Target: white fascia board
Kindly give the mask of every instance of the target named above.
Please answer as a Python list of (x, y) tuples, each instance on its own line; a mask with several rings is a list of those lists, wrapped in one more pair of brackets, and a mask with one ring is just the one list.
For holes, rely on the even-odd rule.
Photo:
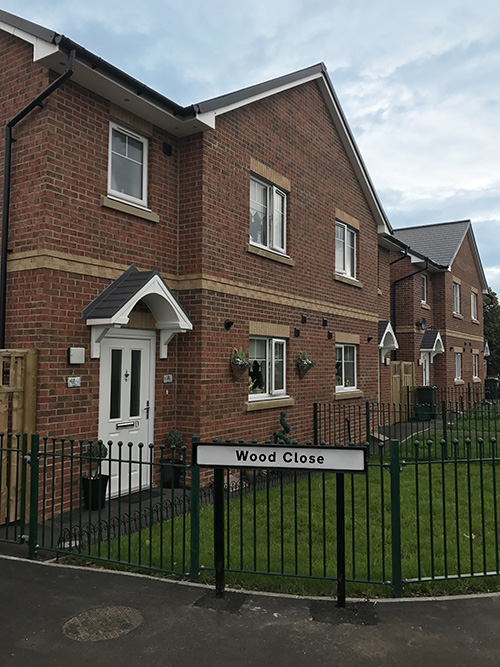
[[(0, 21), (0, 30), (33, 45), (33, 62), (36, 62), (54, 54), (60, 51), (59, 47), (55, 44), (48, 42), (41, 38), (24, 31), (19, 28)], [(63, 54), (64, 62), (68, 58)]]
[(224, 114), (274, 95), (281, 93), (303, 84), (314, 80), (323, 78), (322, 72), (317, 72), (301, 79), (284, 84), (252, 96), (244, 98), (232, 104), (226, 105), (208, 112), (202, 113), (197, 116), (202, 122), (212, 123), (215, 128), (215, 120), (216, 116)]
[[(133, 91), (100, 71), (80, 61), (77, 56), (72, 80), (87, 89), (93, 92), (176, 136), (182, 137), (215, 128), (215, 119), (208, 114), (206, 119), (201, 119), (199, 114), (195, 117), (186, 118), (176, 117), (157, 104), (150, 100), (143, 99)], [(67, 65), (67, 55), (56, 45), (0, 21), (0, 29), (33, 45), (33, 61), (59, 74), (63, 73)]]
[(153, 313), (157, 322), (157, 328), (163, 328), (158, 324), (163, 323), (170, 327), (174, 326), (177, 330), (180, 329), (191, 330), (193, 326), (190, 320), (159, 276), (153, 276), (116, 314), (113, 318), (113, 323), (128, 323), (128, 319), (129, 314), (135, 305), (143, 298), (147, 304), (147, 298), (152, 295), (158, 295), (171, 307), (174, 312), (176, 320), (175, 323), (170, 320), (165, 318), (166, 312), (159, 312)]

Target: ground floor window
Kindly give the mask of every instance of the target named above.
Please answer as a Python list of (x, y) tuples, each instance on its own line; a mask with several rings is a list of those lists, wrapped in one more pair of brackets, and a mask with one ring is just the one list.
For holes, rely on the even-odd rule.
[(473, 378), (478, 378), (479, 376), (479, 356), (478, 354), (474, 354), (473, 353), (472, 358)]
[(251, 337), (249, 341), (249, 360), (250, 364), (249, 375), (249, 399), (255, 399), (268, 398), (286, 395), (286, 362), (285, 364), (286, 341), (282, 339), (261, 337)]
[(335, 346), (336, 386), (336, 391), (350, 390), (356, 387), (356, 345), (338, 344)]

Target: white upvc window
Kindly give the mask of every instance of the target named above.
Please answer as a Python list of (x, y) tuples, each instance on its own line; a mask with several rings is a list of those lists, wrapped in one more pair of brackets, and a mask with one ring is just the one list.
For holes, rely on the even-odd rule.
[(477, 297), (477, 293), (475, 292), (471, 292), (471, 319), (477, 321), (478, 319), (478, 312)]
[(269, 398), (286, 396), (286, 343), (284, 339), (260, 337), (251, 337), (249, 341), (249, 400), (264, 399)]
[(475, 379), (479, 378), (479, 355), (475, 353), (472, 354), (472, 358), (473, 378)]
[(356, 345), (340, 344), (336, 344), (335, 349), (336, 392), (356, 389)]
[(453, 313), (457, 314), (461, 314), (461, 287), (459, 283), (453, 282)]
[(461, 380), (462, 378), (462, 354), (460, 353), (454, 353), (454, 379), (457, 380)]
[(341, 222), (336, 220), (335, 227), (335, 273), (352, 278), (356, 278), (356, 233), (352, 228)]
[(427, 276), (423, 274), (421, 276), (421, 303), (423, 304), (427, 304)]
[(110, 122), (108, 173), (108, 193), (111, 197), (146, 208), (147, 204), (147, 175), (148, 153), (148, 139), (114, 122)]
[(251, 177), (250, 182), (250, 243), (264, 247), (282, 254), (286, 254), (286, 204), (287, 196), (285, 192), (275, 186)]

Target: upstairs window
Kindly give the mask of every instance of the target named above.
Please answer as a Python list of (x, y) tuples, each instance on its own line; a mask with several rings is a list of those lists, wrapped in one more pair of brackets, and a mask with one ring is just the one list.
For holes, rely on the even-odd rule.
[(453, 282), (453, 314), (461, 314), (461, 287), (459, 283)]
[(112, 197), (147, 208), (147, 183), (148, 139), (125, 128), (116, 123), (110, 123), (108, 179), (108, 194)]
[(336, 344), (335, 349), (336, 384), (336, 392), (342, 391), (356, 389), (356, 345), (350, 345)]
[(421, 303), (423, 304), (427, 304), (427, 276), (426, 276), (422, 274), (421, 277)]
[(477, 321), (478, 319), (478, 312), (477, 297), (477, 293), (475, 292), (471, 292), (471, 319)]
[(250, 181), (250, 243), (284, 254), (286, 253), (286, 203), (287, 195), (283, 190), (252, 177)]
[(282, 339), (259, 337), (251, 337), (249, 341), (249, 360), (250, 364), (249, 375), (249, 400), (278, 397), (286, 395), (285, 361), (286, 341)]
[(336, 221), (335, 226), (335, 273), (355, 279), (356, 275), (356, 233), (354, 230), (343, 223)]

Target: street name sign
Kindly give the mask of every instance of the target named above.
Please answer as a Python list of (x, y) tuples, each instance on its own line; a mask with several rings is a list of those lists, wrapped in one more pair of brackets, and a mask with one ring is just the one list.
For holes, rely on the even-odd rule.
[(200, 443), (194, 443), (193, 458), (193, 464), (200, 467), (219, 468), (259, 468), (285, 470), (301, 470), (358, 474), (365, 474), (367, 470), (367, 451), (365, 446), (308, 446), (286, 445), (218, 443)]

